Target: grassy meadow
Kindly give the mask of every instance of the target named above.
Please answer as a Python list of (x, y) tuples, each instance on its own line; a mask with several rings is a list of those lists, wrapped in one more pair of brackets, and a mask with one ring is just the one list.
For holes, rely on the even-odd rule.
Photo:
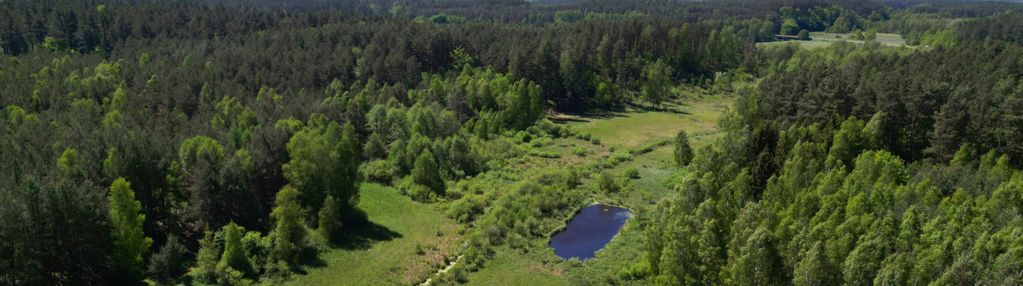
[(392, 187), (366, 183), (362, 187), (359, 207), (367, 213), (369, 219), (374, 225), (364, 233), (352, 235), (346, 244), (321, 254), (322, 266), (308, 267), (306, 275), (295, 275), (288, 285), (334, 285), (338, 281), (345, 281), (351, 285), (408, 285), (423, 281), (445, 262), (445, 257), (453, 258), (453, 253), (460, 239), (457, 225), (432, 206), (415, 202)]
[[(807, 41), (783, 41), (765, 42), (757, 43), (758, 46), (781, 45), (786, 45), (788, 44), (797, 45), (805, 49), (815, 49), (828, 47), (838, 42), (848, 42), (853, 43), (862, 44), (866, 41), (860, 40), (854, 40), (851, 34), (830, 33), (820, 32), (810, 32), (811, 40)], [(884, 46), (895, 47), (908, 47), (904, 38), (900, 34), (881, 33), (877, 33), (874, 41), (879, 43)]]

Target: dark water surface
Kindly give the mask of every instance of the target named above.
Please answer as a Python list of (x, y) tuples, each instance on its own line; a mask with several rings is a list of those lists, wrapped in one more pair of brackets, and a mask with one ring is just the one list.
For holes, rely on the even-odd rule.
[(596, 204), (587, 207), (573, 217), (567, 224), (566, 228), (552, 237), (550, 245), (558, 256), (564, 259), (576, 258), (581, 259), (586, 259), (594, 257), (595, 253), (606, 245), (615, 236), (631, 215), (631, 211), (629, 209), (606, 205)]

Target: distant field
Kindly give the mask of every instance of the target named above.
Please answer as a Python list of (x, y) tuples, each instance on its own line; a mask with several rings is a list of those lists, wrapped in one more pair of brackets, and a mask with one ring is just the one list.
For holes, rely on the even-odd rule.
[[(320, 254), (325, 263), (323, 267), (309, 267), (307, 275), (297, 275), (287, 284), (296, 285), (340, 285), (338, 281), (344, 281), (344, 285), (407, 285), (420, 282), (436, 270), (443, 261), (442, 255), (455, 251), (459, 237), (456, 224), (430, 206), (414, 202), (393, 188), (374, 184), (363, 184), (361, 192), (360, 208), (367, 212), (371, 222), (377, 224), (376, 230), (369, 234), (360, 235), (349, 249), (331, 249)], [(424, 249), (424, 254), (420, 255), (415, 252), (417, 243)], [(443, 230), (443, 236), (438, 236), (438, 230)]]
[[(817, 32), (811, 32), (811, 41), (784, 41), (766, 42), (756, 43), (760, 46), (794, 44), (807, 49), (813, 49), (826, 47), (838, 42), (844, 41), (854, 43), (864, 43), (864, 41), (858, 40), (853, 40), (851, 34), (844, 34)], [(887, 46), (896, 47), (908, 47), (905, 40), (901, 35), (886, 33), (877, 33), (875, 41)]]

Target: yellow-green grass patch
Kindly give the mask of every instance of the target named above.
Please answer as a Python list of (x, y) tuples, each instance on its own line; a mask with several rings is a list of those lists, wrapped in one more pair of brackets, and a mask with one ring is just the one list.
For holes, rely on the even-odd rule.
[[(540, 253), (538, 249), (531, 253), (521, 254), (517, 251), (506, 247), (499, 247), (494, 257), (486, 262), (485, 266), (479, 270), (468, 274), (468, 285), (517, 285), (534, 286), (557, 285), (573, 285), (564, 274), (561, 266), (557, 263), (552, 264), (544, 263), (544, 261), (557, 261), (552, 251), (545, 249), (547, 253)], [(531, 249), (536, 249), (534, 245)]]
[[(835, 43), (843, 41), (853, 43), (862, 44), (866, 41), (860, 40), (854, 40), (851, 34), (828, 33), (820, 32), (810, 32), (811, 40), (807, 41), (783, 41), (765, 42), (757, 43), (758, 46), (783, 45), (797, 45), (805, 49), (816, 49), (830, 46)], [(896, 47), (909, 47), (904, 39), (901, 35), (888, 33), (876, 33), (875, 41), (885, 46)]]
[(683, 103), (677, 106), (669, 106), (671, 110), (665, 111), (636, 110), (599, 116), (579, 116), (569, 117), (570, 125), (583, 133), (590, 134), (604, 144), (620, 147), (628, 148), (640, 146), (661, 140), (673, 138), (679, 130), (685, 129), (693, 137), (699, 138), (717, 132), (717, 122), (720, 115), (730, 103), (729, 99), (711, 98), (706, 98), (696, 101)]

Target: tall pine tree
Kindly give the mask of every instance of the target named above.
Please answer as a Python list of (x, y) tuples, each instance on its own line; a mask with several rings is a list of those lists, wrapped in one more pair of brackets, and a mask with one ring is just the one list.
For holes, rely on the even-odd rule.
[(114, 242), (114, 251), (112, 258), (115, 270), (119, 273), (123, 274), (121, 278), (127, 283), (133, 283), (142, 279), (144, 272), (144, 258), (153, 242), (151, 238), (145, 236), (142, 228), (145, 217), (141, 212), (141, 204), (137, 201), (129, 183), (124, 178), (118, 178), (112, 183), (108, 197), (109, 207), (109, 215), (113, 232)]
[(282, 261), (290, 267), (296, 266), (299, 262), (299, 256), (301, 249), (304, 245), (307, 234), (307, 229), (303, 218), (304, 212), (299, 200), (299, 194), (297, 190), (290, 186), (286, 186), (276, 195), (275, 206), (271, 214), (271, 217), (275, 223), (274, 229), (272, 234), (273, 240), (273, 246), (270, 254), (278, 261)]
[(251, 262), (246, 255), (245, 250), (242, 244), (241, 240), (245, 232), (244, 228), (232, 222), (224, 227), (224, 250), (216, 267), (217, 273), (225, 273), (231, 270), (238, 271), (245, 275), (253, 274), (253, 267)]
[(414, 183), (429, 187), (434, 193), (441, 194), (444, 192), (444, 182), (440, 175), (436, 161), (432, 153), (428, 149), (417, 157), (412, 174)]
[(676, 162), (680, 167), (684, 167), (688, 165), (693, 160), (694, 154), (692, 147), (690, 145), (687, 133), (683, 130), (680, 130), (676, 137), (675, 142), (675, 148), (674, 153)]

